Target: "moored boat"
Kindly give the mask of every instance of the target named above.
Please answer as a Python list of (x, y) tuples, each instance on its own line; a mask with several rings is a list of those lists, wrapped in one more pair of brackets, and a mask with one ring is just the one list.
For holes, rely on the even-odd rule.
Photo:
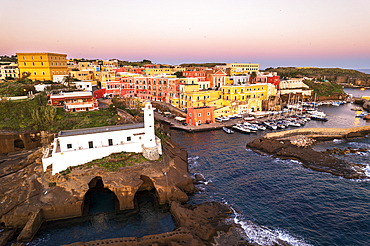
[(225, 127), (222, 127), (222, 128), (226, 133), (230, 134), (234, 133), (232, 130)]
[(242, 125), (243, 124), (237, 124), (232, 127), (232, 128), (240, 132), (245, 133), (250, 133), (250, 130)]

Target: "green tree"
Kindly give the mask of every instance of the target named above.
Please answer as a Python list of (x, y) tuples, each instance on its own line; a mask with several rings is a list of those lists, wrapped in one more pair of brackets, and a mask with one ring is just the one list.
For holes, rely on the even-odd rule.
[(253, 71), (250, 76), (251, 80), (252, 83), (256, 82), (254, 81), (257, 76), (256, 72), (254, 71)]
[(176, 75), (177, 78), (184, 78), (186, 77), (181, 74), (183, 74), (182, 71), (178, 71), (173, 74)]

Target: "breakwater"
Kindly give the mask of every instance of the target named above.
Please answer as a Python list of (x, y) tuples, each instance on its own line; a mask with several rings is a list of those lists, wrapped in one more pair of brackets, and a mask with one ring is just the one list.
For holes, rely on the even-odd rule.
[(277, 139), (290, 137), (298, 135), (303, 135), (307, 137), (316, 139), (317, 140), (331, 140), (341, 138), (348, 138), (363, 137), (370, 134), (370, 126), (362, 126), (364, 127), (342, 128), (306, 128), (290, 130), (270, 133), (266, 134), (264, 138), (271, 139)]

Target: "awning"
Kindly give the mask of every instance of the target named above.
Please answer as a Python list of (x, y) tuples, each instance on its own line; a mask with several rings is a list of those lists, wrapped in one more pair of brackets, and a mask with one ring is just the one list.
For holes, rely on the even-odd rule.
[(175, 116), (175, 120), (181, 121), (185, 121), (186, 119), (187, 118), (177, 116), (176, 118)]

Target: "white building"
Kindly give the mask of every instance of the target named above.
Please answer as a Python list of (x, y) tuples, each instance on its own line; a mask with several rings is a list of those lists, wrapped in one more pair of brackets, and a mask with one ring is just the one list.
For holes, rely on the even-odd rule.
[(113, 153), (123, 152), (128, 152), (143, 153), (144, 157), (151, 160), (158, 159), (160, 154), (162, 154), (161, 143), (160, 139), (154, 135), (154, 115), (152, 106), (150, 102), (146, 102), (144, 110), (144, 123), (100, 127), (72, 130), (60, 131), (54, 140), (52, 153), (48, 148), (45, 152), (42, 160), (44, 173), (48, 166), (52, 164), (52, 174), (65, 170), (70, 166), (77, 166), (89, 162), (93, 160), (102, 158)]
[(234, 85), (247, 84), (249, 84), (249, 81), (250, 75), (246, 74), (242, 75), (238, 75), (230, 76), (230, 80), (232, 80)]
[(92, 85), (93, 85), (92, 81), (75, 81), (74, 83), (77, 89), (87, 91), (92, 91)]
[(280, 92), (281, 95), (288, 94), (301, 94), (304, 96), (311, 96), (312, 92), (312, 90), (304, 83), (302, 79), (298, 78), (292, 78), (294, 79), (286, 80), (281, 80), (279, 84)]
[(12, 63), (8, 65), (1, 65), (0, 68), (0, 79), (3, 80), (6, 78), (11, 78), (15, 79), (19, 78), (19, 71), (18, 64)]

